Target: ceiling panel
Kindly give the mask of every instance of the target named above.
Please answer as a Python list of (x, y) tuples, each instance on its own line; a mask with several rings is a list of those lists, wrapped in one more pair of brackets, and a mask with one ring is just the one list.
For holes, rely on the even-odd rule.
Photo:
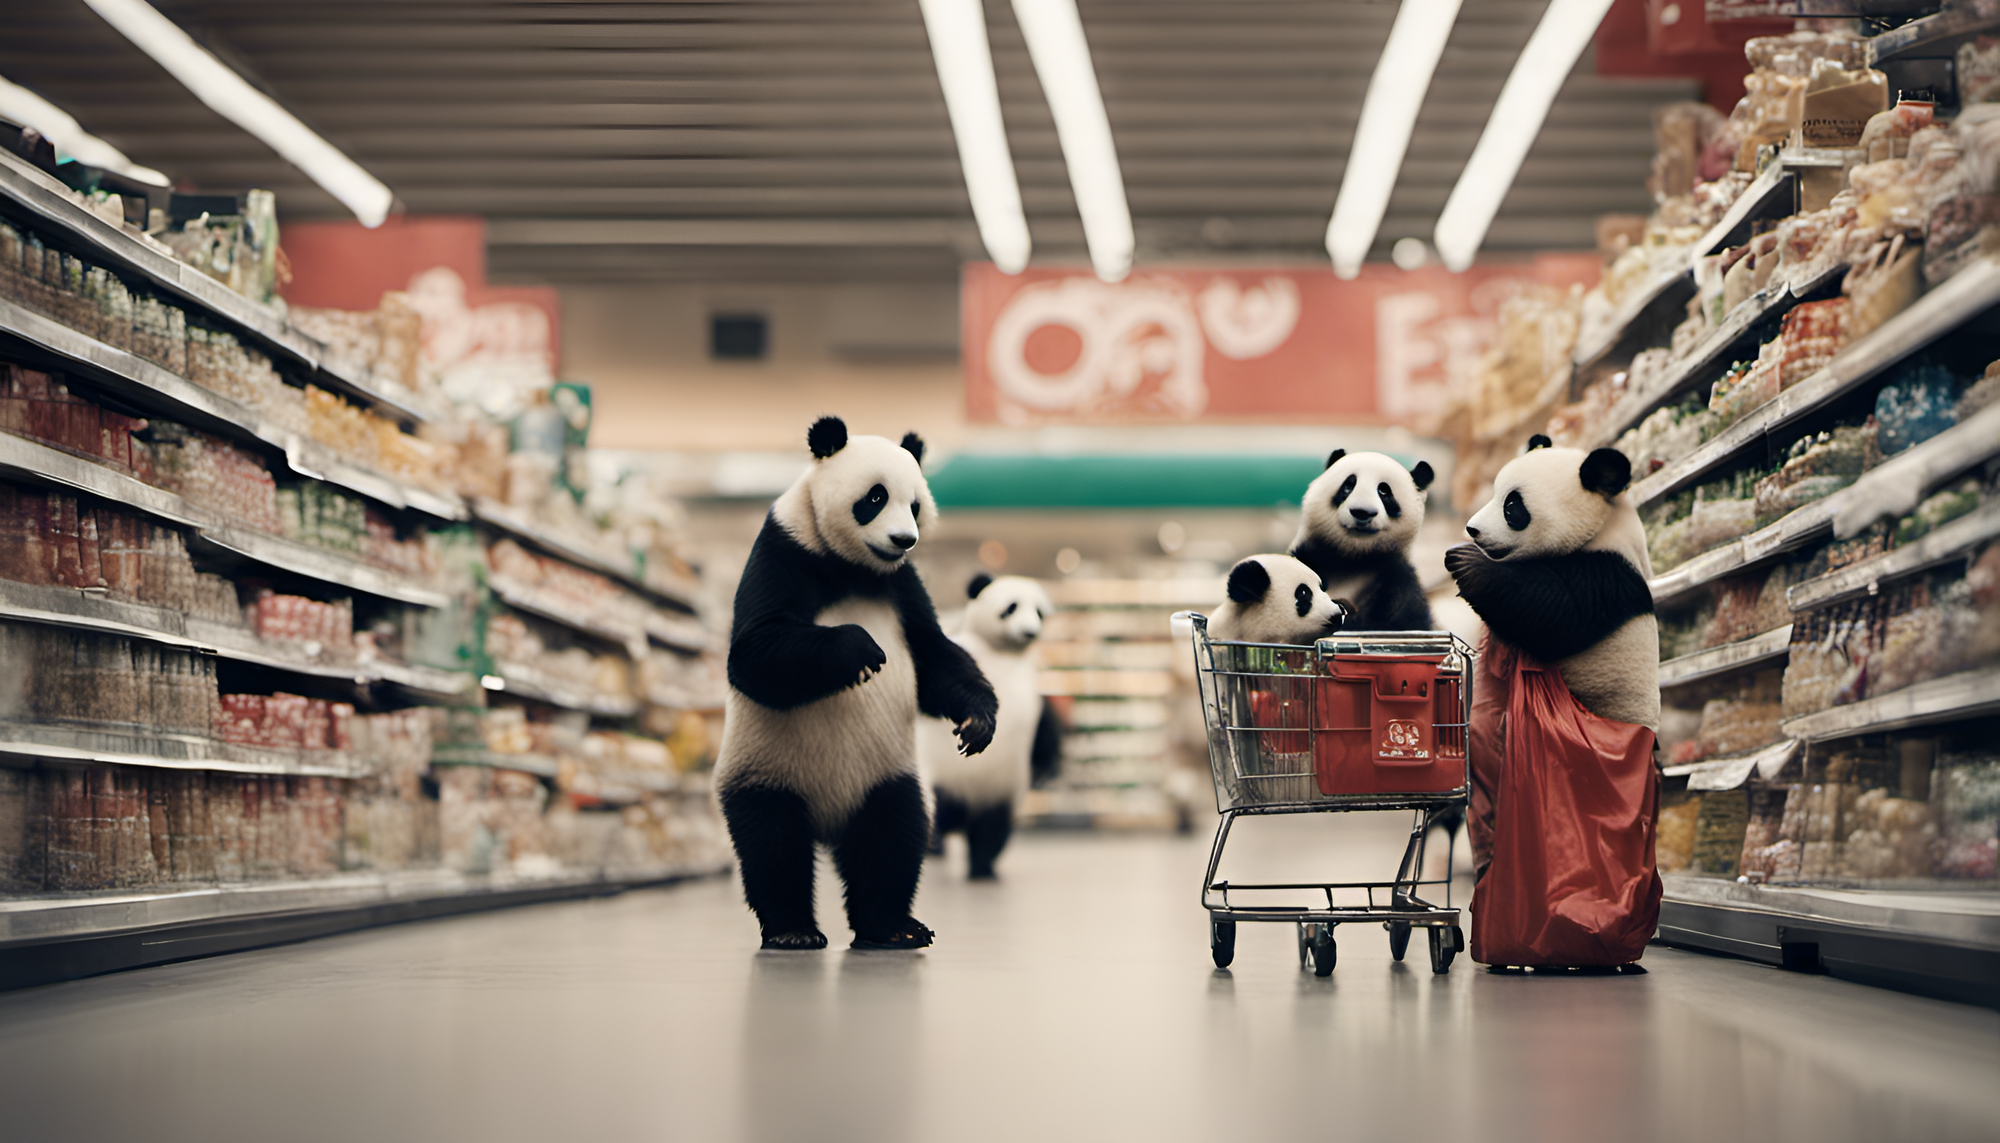
[[(510, 3), (503, 0), (154, 0), (160, 9), (392, 187), (412, 213), (482, 213), (497, 222), (493, 271), (518, 280), (945, 279), (979, 247), (916, 0), (669, 3)], [(1363, 93), (1395, 12), (1393, 4), (1284, 0), (1079, 0), (1135, 217), (1139, 261), (1215, 257), (1323, 261), (1322, 240)], [(9, 5), (0, 23), (0, 74), (38, 90), (138, 161), (203, 187), (269, 186), (287, 219), (347, 217), (335, 202), (262, 145), (202, 106), (77, 0)], [(1644, 209), (1652, 108), (1694, 94), (1691, 82), (1598, 79), (1587, 57), (1570, 79), (1489, 235), (1489, 251), (1589, 246), (1596, 213)], [(1426, 101), (1378, 243), (1378, 257), (1397, 237), (1427, 235), (1544, 0), (1467, 0)], [(1052, 121), (1008, 2), (987, 0), (986, 11), (1006, 123), (1039, 261), (1082, 261), (1082, 237)], [(581, 243), (540, 222), (572, 219), (615, 227)], [(644, 222), (712, 223), (732, 246)], [(640, 223), (631, 242), (605, 239), (622, 219)], [(908, 219), (907, 233), (878, 229)]]

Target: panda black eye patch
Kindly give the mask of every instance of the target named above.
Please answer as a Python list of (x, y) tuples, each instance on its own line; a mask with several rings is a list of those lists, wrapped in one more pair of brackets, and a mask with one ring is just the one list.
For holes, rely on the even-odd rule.
[(1018, 609), (1018, 603), (1009, 603), (1000, 615), (1002, 619), (1011, 617)]
[(888, 502), (889, 498), (885, 487), (877, 483), (860, 499), (854, 503), (852, 510), (856, 523), (865, 526), (877, 518)]
[(1334, 495), (1332, 502), (1333, 507), (1339, 507), (1353, 492), (1357, 486), (1357, 474), (1350, 474), (1339, 487)]
[(1380, 483), (1378, 487), (1378, 497), (1382, 503), (1385, 514), (1391, 519), (1400, 517), (1400, 505), (1395, 497), (1391, 488), (1387, 483)]
[(1310, 613), (1313, 601), (1312, 592), (1309, 586), (1300, 583), (1295, 589), (1295, 601), (1297, 613), (1300, 617), (1305, 617)]
[(1516, 532), (1526, 530), (1532, 521), (1531, 515), (1519, 490), (1510, 490), (1503, 502), (1503, 517), (1510, 528)]

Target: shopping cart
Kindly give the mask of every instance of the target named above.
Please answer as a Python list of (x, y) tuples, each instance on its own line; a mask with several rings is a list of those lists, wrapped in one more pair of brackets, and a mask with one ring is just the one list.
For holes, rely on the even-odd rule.
[[(1387, 928), (1392, 956), (1402, 961), (1414, 928), (1427, 930), (1432, 969), (1442, 975), (1465, 945), (1459, 910), (1451, 905), (1451, 861), (1442, 880), (1421, 879), (1428, 829), (1469, 796), (1467, 738), (1471, 701), (1472, 650), (1449, 631), (1360, 632), (1321, 639), (1313, 647), (1210, 640), (1204, 615), (1182, 611), (1173, 622), (1191, 635), (1220, 820), (1203, 884), (1202, 905), (1210, 912), (1212, 956), (1218, 969), (1232, 963), (1238, 921), (1295, 923), (1301, 966), (1324, 978), (1336, 963), (1335, 927), (1343, 923), (1374, 922)], [(1393, 882), (1231, 884), (1216, 877), (1232, 826), (1240, 815), (1399, 810), (1416, 815)], [(1442, 886), (1444, 905), (1430, 904), (1418, 891)]]

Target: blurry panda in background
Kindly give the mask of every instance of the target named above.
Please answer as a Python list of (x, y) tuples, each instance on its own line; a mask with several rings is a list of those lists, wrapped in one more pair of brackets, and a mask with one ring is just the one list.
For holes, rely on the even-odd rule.
[(1208, 636), (1214, 640), (1282, 644), (1307, 644), (1340, 631), (1349, 610), (1321, 589), (1319, 575), (1307, 565), (1289, 556), (1271, 554), (1246, 557), (1232, 568), (1227, 580), (1227, 599), (1208, 621)]
[(1466, 529), (1473, 542), (1450, 548), (1444, 560), (1463, 597), (1499, 639), (1556, 668), (1583, 708), (1603, 718), (1659, 729), (1658, 632), (1649, 585), (1651, 569), (1642, 523), (1626, 492), (1632, 474), (1629, 460), (1615, 449), (1555, 448), (1547, 436), (1536, 434), (1525, 454), (1509, 462), (1495, 477), (1493, 498), (1470, 519)]
[(1333, 451), (1323, 472), (1310, 483), (1303, 500), (1301, 524), (1289, 553), (1315, 570), (1327, 595), (1352, 602), (1353, 612), (1344, 625), (1348, 631), (1433, 630), (1430, 606), (1407, 555), (1424, 520), (1426, 490), (1434, 478), (1430, 465), (1421, 461), (1409, 471), (1393, 458), (1380, 453)]
[(962, 750), (977, 754), (995, 732), (996, 699), (975, 661), (940, 630), (929, 596), (907, 554), (937, 514), (920, 466), (924, 444), (913, 432), (897, 443), (875, 435), (850, 438), (841, 419), (823, 416), (808, 432), (813, 463), (774, 504), (750, 552), (737, 592), (727, 663), (729, 690), (715, 777), (721, 808), (736, 852), (746, 901), (758, 917), (765, 949), (809, 950), (826, 947), (814, 915), (815, 842), (829, 846), (845, 888), (846, 909), (856, 948), (922, 948), (934, 933), (910, 915), (930, 826), (914, 757), (918, 712), (954, 721)]
[(1038, 665), (1031, 649), (1054, 605), (1036, 580), (1019, 576), (993, 577), (981, 572), (970, 581), (963, 623), (955, 639), (972, 657), (993, 686), (999, 706), (991, 745), (974, 757), (954, 750), (947, 724), (937, 719), (923, 720), (918, 727), (918, 758), (935, 794), (934, 852), (942, 852), (943, 835), (962, 831), (967, 839), (970, 877), (978, 881), (995, 877), (994, 863), (1010, 837), (1016, 804), (1032, 781), (1054, 775), (1059, 762), (1060, 724), (1038, 688)]

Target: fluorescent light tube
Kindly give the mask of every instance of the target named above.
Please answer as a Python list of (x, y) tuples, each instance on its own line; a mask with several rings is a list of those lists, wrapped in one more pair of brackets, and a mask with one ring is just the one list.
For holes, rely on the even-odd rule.
[(376, 227), (384, 221), (394, 199), (391, 190), (230, 69), (143, 0), (85, 0), (92, 9), (169, 72), (207, 106), (266, 143), (352, 211), (365, 227)]
[(1552, 0), (1505, 84), (1480, 138), (1437, 222), (1433, 241), (1445, 266), (1455, 272), (1469, 268), (1555, 97), (1610, 6), (1612, 0)]
[(1460, 7), (1460, 0), (1402, 0), (1364, 101), (1325, 241), (1337, 275), (1346, 280), (1356, 277), (1374, 240), (1402, 163), (1415, 122)]
[(1031, 242), (1003, 121), (981, 0), (919, 0), (959, 154), (973, 213), (983, 243), (996, 266), (1005, 273), (1017, 274), (1028, 264)]
[(170, 186), (170, 180), (161, 172), (137, 165), (111, 144), (84, 131), (75, 119), (32, 91), (0, 78), (0, 115), (36, 130), (54, 146), (59, 158), (69, 158), (156, 186)]
[(1013, 7), (1054, 120), (1094, 269), (1102, 281), (1121, 281), (1130, 271), (1135, 246), (1131, 219), (1107, 117), (1074, 0), (1013, 0)]

